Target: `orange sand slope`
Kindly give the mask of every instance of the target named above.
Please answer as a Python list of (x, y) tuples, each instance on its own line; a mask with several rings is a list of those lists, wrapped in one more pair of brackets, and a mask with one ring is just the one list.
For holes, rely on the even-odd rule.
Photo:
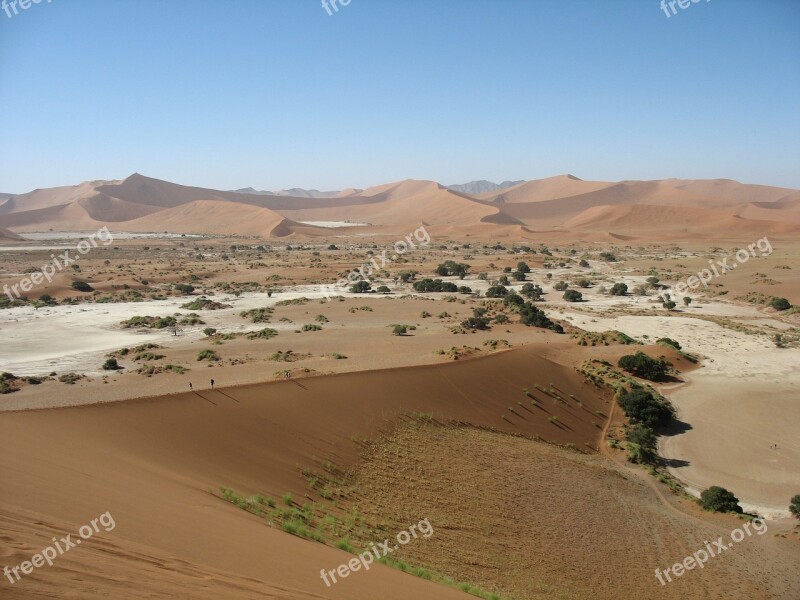
[[(0, 448), (5, 459), (0, 467), (0, 555), (5, 565), (17, 565), (51, 543), (52, 536), (64, 536), (108, 510), (118, 525), (15, 584), (0, 581), (3, 597), (20, 598), (60, 597), (323, 598), (467, 598), (459, 592), (380, 566), (326, 589), (319, 577), (320, 568), (332, 568), (352, 558), (347, 553), (289, 535), (264, 525), (264, 521), (212, 496), (207, 490), (225, 486), (246, 494), (263, 493), (276, 497), (288, 490), (301, 499), (310, 493), (299, 471), (327, 460), (343, 466), (358, 460), (353, 437), (372, 438), (398, 418), (416, 411), (515, 433), (547, 431), (549, 440), (597, 447), (600, 430), (592, 423), (601, 409), (607, 414), (609, 404), (571, 368), (541, 358), (533, 347), (466, 362), (305, 379), (77, 408), (2, 414), (0, 418)], [(537, 381), (544, 387), (553, 381), (565, 399), (573, 395), (584, 404), (553, 402), (549, 413), (521, 410), (517, 417), (506, 409)], [(546, 414), (557, 414), (559, 425), (548, 423)]]
[[(95, 181), (73, 186), (39, 190), (7, 199), (0, 207), (0, 226), (19, 232), (47, 229), (80, 230), (106, 225), (119, 230), (222, 234), (238, 233), (263, 237), (327, 237), (332, 230), (297, 224), (298, 220), (365, 223), (356, 233), (396, 235), (423, 224), (439, 235), (468, 235), (486, 239), (515, 235), (527, 239), (537, 233), (569, 231), (575, 239), (652, 239), (656, 223), (663, 239), (751, 238), (755, 235), (797, 235), (800, 231), (800, 191), (721, 180), (684, 180), (601, 182), (584, 181), (570, 175), (526, 182), (509, 189), (472, 196), (456, 192), (435, 182), (408, 180), (321, 197), (306, 194), (302, 197), (222, 191), (175, 184), (135, 174), (120, 182)], [(230, 213), (220, 219), (223, 205)], [(253, 225), (252, 220), (264, 221), (262, 225)], [(256, 206), (265, 212), (253, 212)]]

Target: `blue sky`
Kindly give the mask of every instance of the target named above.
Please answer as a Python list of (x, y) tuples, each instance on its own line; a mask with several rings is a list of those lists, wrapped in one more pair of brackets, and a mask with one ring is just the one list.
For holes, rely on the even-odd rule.
[(86, 180), (123, 178), (134, 172), (187, 184), (218, 188), (361, 187), (406, 178), (433, 179), (447, 184), (476, 179), (532, 179), (570, 172), (584, 179), (726, 178), (800, 188), (800, 3), (795, 0), (702, 0), (668, 18), (655, 0), (353, 0), (330, 17), (317, 0), (43, 0), (9, 18), (0, 9), (0, 89), (2, 93), (0, 191), (14, 193)]

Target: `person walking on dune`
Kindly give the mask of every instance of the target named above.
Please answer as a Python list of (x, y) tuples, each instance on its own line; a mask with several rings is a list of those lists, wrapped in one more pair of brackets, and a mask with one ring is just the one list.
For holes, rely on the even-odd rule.
[(191, 393), (193, 391), (193, 387), (191, 382), (189, 382), (189, 389)]
[(210, 382), (212, 391), (214, 388), (214, 383), (215, 385), (214, 379), (211, 379)]

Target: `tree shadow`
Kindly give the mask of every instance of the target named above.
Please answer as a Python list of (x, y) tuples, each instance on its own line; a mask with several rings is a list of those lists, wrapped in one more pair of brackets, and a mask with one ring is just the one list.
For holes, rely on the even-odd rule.
[(687, 467), (691, 465), (690, 461), (680, 459), (664, 458), (662, 457), (660, 462), (667, 467), (674, 468)]
[(692, 425), (678, 419), (674, 419), (666, 426), (659, 429), (658, 433), (666, 437), (670, 437), (682, 434), (693, 429)]

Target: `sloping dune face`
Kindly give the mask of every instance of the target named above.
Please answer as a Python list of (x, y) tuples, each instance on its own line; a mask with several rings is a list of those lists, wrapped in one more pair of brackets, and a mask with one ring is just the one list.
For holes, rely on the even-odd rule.
[(588, 209), (563, 224), (566, 229), (584, 229), (597, 231), (624, 232), (630, 231), (647, 232), (663, 239), (686, 234), (690, 232), (699, 235), (733, 237), (744, 235), (761, 235), (773, 233), (789, 233), (800, 232), (796, 225), (771, 221), (748, 220), (734, 216), (722, 211), (698, 208), (643, 205), (618, 205), (616, 206), (596, 206)]
[(11, 197), (8, 201), (0, 206), (0, 215), (24, 212), (56, 207), (96, 195), (96, 188), (101, 185), (112, 183), (103, 181), (88, 181), (76, 186), (67, 186), (52, 188), (38, 189), (28, 193)]
[[(261, 493), (276, 498), (290, 490), (300, 503), (327, 501), (310, 490), (301, 470), (328, 461), (344, 468), (357, 462), (360, 446), (352, 440), (374, 438), (404, 416), (417, 412), (516, 434), (540, 434), (546, 439), (583, 447), (598, 444), (597, 411), (608, 414), (609, 398), (603, 398), (572, 369), (541, 358), (532, 350), (499, 353), (484, 359), (434, 366), (348, 374), (69, 409), (0, 414), (0, 438), (5, 459), (0, 466), (0, 527), (0, 553), (7, 564), (17, 565), (51, 543), (51, 537), (74, 532), (94, 518), (109, 511), (117, 524), (112, 532), (103, 531), (54, 563), (14, 584), (15, 598), (39, 597), (58, 591), (61, 597), (99, 598), (103, 597), (248, 598), (376, 598), (467, 598), (459, 592), (379, 566), (328, 589), (320, 580), (319, 571), (347, 562), (352, 556), (336, 549), (293, 537), (208, 492), (225, 486), (246, 494)], [(527, 400), (521, 391), (537, 382), (552, 382), (569, 402), (563, 403), (543, 395), (538, 400), (548, 403), (547, 411), (532, 406), (508, 412), (509, 397)], [(558, 415), (558, 426), (548, 421), (548, 414)]]
[[(341, 205), (312, 210), (281, 211), (296, 221), (351, 221), (386, 227), (392, 227), (400, 231), (421, 223), (435, 227), (447, 228), (472, 226), (495, 219), (499, 222), (518, 223), (515, 219), (502, 216), (500, 210), (489, 203), (477, 201), (464, 195), (456, 193), (434, 182), (408, 180), (367, 189), (356, 197), (350, 197), (339, 200)], [(351, 204), (356, 198), (371, 199), (369, 203)]]
[(537, 202), (579, 195), (603, 189), (615, 184), (608, 182), (602, 182), (584, 181), (572, 175), (563, 175), (544, 179), (529, 181), (508, 189), (490, 192), (478, 195), (475, 197), (504, 203)]
[(0, 227), (0, 240), (20, 240), (24, 238), (15, 233), (7, 229)]
[(198, 200), (177, 207), (163, 210), (151, 215), (125, 223), (125, 227), (132, 231), (165, 231), (179, 233), (205, 233), (251, 235), (264, 237), (283, 236), (291, 232), (291, 223), (281, 215), (267, 209), (248, 205), (238, 205), (227, 201), (207, 200)]
[(208, 189), (177, 185), (172, 183), (143, 176), (139, 174), (133, 174), (118, 185), (98, 186), (97, 191), (112, 197), (138, 204), (144, 204), (164, 208), (170, 208), (200, 199), (215, 200), (226, 200), (226, 193)]

